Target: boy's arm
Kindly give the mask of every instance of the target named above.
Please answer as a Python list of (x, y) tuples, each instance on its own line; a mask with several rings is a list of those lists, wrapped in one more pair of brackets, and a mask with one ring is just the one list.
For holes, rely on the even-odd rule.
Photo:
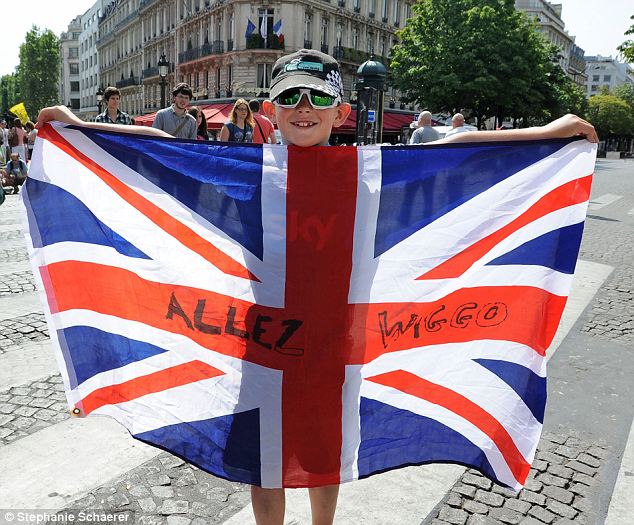
[(519, 129), (492, 131), (483, 131), (463, 133), (458, 133), (435, 142), (436, 143), (473, 142), (498, 141), (533, 140), (560, 138), (567, 138), (575, 136), (583, 136), (589, 141), (595, 143), (599, 142), (598, 136), (592, 124), (574, 115), (569, 114), (543, 126)]
[(40, 111), (36, 125), (36, 129), (40, 129), (46, 122), (53, 121), (59, 121), (63, 123), (96, 129), (121, 132), (135, 134), (168, 137), (171, 136), (161, 130), (144, 126), (122, 126), (115, 124), (106, 123), (84, 122), (77, 117), (65, 106), (46, 107)]

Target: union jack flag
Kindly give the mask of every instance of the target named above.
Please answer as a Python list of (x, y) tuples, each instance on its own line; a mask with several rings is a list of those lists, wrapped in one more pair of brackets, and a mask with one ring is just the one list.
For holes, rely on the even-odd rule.
[(310, 487), (345, 482), (402, 466), (436, 462), (452, 462), (471, 466), (497, 482), (518, 489), (527, 477), (542, 427), (546, 398), (546, 351), (556, 331), (570, 288), (583, 228), (597, 150), (585, 140), (380, 147), (297, 148), (292, 146), (227, 144), (155, 138), (53, 124), (40, 132), (23, 198), (28, 218), (32, 266), (45, 294), (47, 318), (71, 407), (81, 414), (109, 415), (125, 426), (135, 438), (167, 450), (220, 477), (265, 487)]

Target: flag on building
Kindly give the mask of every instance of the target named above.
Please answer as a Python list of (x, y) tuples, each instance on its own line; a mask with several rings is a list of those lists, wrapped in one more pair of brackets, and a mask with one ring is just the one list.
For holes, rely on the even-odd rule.
[(23, 102), (20, 102), (9, 109), (9, 113), (10, 112), (19, 118), (23, 125), (30, 120), (25, 106)]
[(248, 19), (247, 27), (246, 30), (245, 34), (245, 38), (249, 38), (254, 32), (256, 29), (256, 27), (250, 19)]
[(282, 30), (282, 21), (281, 19), (273, 25), (273, 32), (277, 37), (279, 42), (281, 43), (283, 39)]
[(57, 125), (40, 130), (23, 199), (28, 214), (33, 270), (47, 297), (46, 314), (70, 405), (82, 413), (113, 416), (138, 439), (167, 450), (220, 477), (265, 487), (319, 486), (348, 481), (408, 465), (443, 461), (469, 465), (502, 485), (518, 488), (525, 482), (542, 429), (546, 397), (546, 352), (556, 331), (571, 285), (590, 192), (597, 147), (584, 140), (384, 147), (304, 148), (263, 145), (232, 145), (123, 134)]
[(265, 15), (261, 17), (260, 31), (260, 35), (265, 39), (268, 33), (268, 17)]

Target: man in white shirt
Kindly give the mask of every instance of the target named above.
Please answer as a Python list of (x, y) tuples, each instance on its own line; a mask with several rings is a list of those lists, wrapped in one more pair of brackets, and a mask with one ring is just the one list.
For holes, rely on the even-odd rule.
[(445, 138), (455, 134), (469, 131), (464, 127), (465, 121), (464, 116), (460, 113), (456, 113), (452, 118), (452, 129), (445, 134)]

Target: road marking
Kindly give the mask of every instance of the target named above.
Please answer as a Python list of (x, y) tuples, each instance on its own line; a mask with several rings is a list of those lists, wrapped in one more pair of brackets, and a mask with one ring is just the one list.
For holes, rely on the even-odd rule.
[(597, 210), (602, 208), (617, 201), (623, 197), (620, 195), (612, 194), (608, 193), (596, 198), (591, 199), (588, 208), (590, 210)]
[(634, 421), (630, 431), (622, 459), (607, 515), (604, 525), (624, 525), (632, 522), (632, 503), (634, 500)]
[(125, 473), (158, 455), (162, 451), (133, 439), (126, 429), (108, 417), (92, 417), (84, 419), (70, 419), (44, 429), (0, 448), (0, 491), (3, 508), (24, 509), (41, 509), (60, 510), (77, 498), (85, 495), (87, 491)]

